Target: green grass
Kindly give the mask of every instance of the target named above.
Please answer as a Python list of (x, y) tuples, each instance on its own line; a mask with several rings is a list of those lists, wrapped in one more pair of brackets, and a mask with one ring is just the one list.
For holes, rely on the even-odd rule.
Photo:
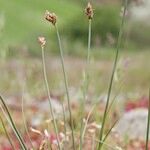
[(9, 0), (6, 2), (5, 0), (1, 0), (0, 3), (0, 11), (4, 16), (5, 23), (3, 36), (3, 40), (6, 44), (10, 44), (15, 46), (18, 45), (24, 44), (24, 46), (26, 42), (35, 42), (35, 38), (39, 35), (44, 34), (48, 34), (49, 30), (49, 26), (48, 25), (43, 18), (46, 9), (50, 11), (54, 11), (59, 17), (59, 24), (62, 25), (67, 22), (68, 22), (70, 18), (74, 17), (77, 13), (82, 11), (78, 5), (75, 2), (67, 0), (60, 1), (52, 0), (42, 0), (44, 1), (38, 0)]

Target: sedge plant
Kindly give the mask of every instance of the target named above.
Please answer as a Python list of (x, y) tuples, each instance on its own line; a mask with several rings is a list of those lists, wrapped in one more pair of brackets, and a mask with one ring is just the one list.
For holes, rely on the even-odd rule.
[(85, 134), (84, 128), (85, 130), (84, 125), (83, 119), (84, 115), (85, 105), (88, 89), (89, 85), (89, 72), (90, 60), (91, 44), (91, 38), (92, 22), (93, 16), (94, 12), (93, 14), (93, 9), (91, 4), (90, 1), (87, 5), (86, 9), (85, 10), (85, 14), (87, 15), (89, 23), (88, 21), (88, 44), (87, 57), (86, 68), (85, 77), (83, 91), (83, 98), (81, 106), (81, 120), (80, 135), (80, 150), (82, 150), (83, 143), (84, 137), (84, 132)]
[(39, 37), (38, 40), (41, 46), (42, 56), (43, 73), (44, 77), (45, 84), (48, 96), (49, 105), (50, 109), (51, 117), (52, 115), (54, 129), (55, 131), (58, 144), (58, 146), (59, 150), (61, 150), (61, 146), (59, 138), (58, 129), (55, 116), (54, 117), (54, 112), (53, 110), (51, 98), (50, 94), (50, 90), (48, 82), (47, 74), (46, 69), (45, 59), (45, 55), (44, 50), (46, 49), (44, 49), (46, 42), (45, 37)]
[(61, 41), (59, 32), (57, 24), (57, 17), (55, 13), (51, 13), (47, 11), (45, 14), (45, 19), (52, 24), (55, 28), (58, 41), (59, 48), (60, 54), (60, 56), (62, 68), (64, 79), (65, 88), (66, 92), (67, 100), (69, 112), (69, 118), (71, 125), (72, 141), (73, 145), (73, 149), (75, 150), (75, 146), (74, 131), (73, 122), (71, 108), (70, 99), (69, 90), (67, 76), (65, 68), (65, 66), (63, 52)]
[[(115, 56), (113, 68), (112, 72), (109, 86), (108, 90), (108, 94), (105, 108), (103, 117), (102, 121), (102, 125), (99, 135), (99, 141), (102, 141), (103, 139), (104, 128), (105, 126), (107, 114), (109, 106), (110, 98), (112, 90), (113, 82), (115, 73), (117, 66), (118, 59), (119, 57), (119, 53), (121, 45), (123, 33), (123, 29), (124, 25), (126, 12), (127, 8), (128, 0), (125, 0), (124, 9), (121, 23), (120, 28), (118, 39), (116, 51), (116, 55)], [(97, 149), (100, 150), (102, 149), (103, 143), (104, 142), (100, 142), (98, 145)]]

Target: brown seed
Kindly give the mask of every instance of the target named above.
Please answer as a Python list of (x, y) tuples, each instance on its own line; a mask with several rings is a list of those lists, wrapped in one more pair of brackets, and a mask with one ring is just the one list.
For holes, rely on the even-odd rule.
[(92, 6), (90, 2), (89, 1), (85, 10), (85, 13), (88, 17), (88, 19), (92, 19), (94, 14), (93, 11), (93, 10)]
[(45, 19), (54, 25), (55, 25), (57, 21), (57, 17), (55, 13), (51, 13), (48, 11), (46, 11), (45, 15)]

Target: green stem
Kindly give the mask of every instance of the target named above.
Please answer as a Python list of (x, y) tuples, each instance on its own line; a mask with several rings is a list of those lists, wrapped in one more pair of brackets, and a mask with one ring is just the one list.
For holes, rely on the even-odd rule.
[(108, 131), (103, 139), (103, 141), (104, 143), (111, 132), (112, 130), (118, 122), (120, 119), (120, 118), (116, 120)]
[(3, 98), (1, 97), (3, 96), (0, 96), (0, 100), (2, 103), (6, 111), (8, 116), (8, 120), (17, 138), (23, 150), (27, 150), (27, 148), (23, 139), (16, 126), (12, 118), (8, 108)]
[(64, 79), (65, 86), (67, 98), (68, 107), (69, 111), (69, 117), (71, 125), (72, 136), (73, 148), (75, 150), (75, 145), (74, 132), (73, 127), (74, 129), (73, 124), (73, 122), (71, 109), (70, 98), (68, 84), (67, 75), (66, 74), (64, 61), (63, 52), (62, 48), (61, 41), (57, 25), (56, 23), (55, 27), (57, 35), (59, 47), (61, 60), (62, 67)]
[(82, 150), (83, 140), (84, 140), (84, 136), (83, 132), (84, 134), (84, 129), (83, 124), (84, 126), (83, 120), (85, 107), (86, 99), (87, 94), (89, 85), (89, 73), (90, 61), (91, 45), (91, 37), (92, 23), (92, 19), (89, 19), (89, 23), (88, 36), (88, 47), (87, 58), (87, 62), (85, 76), (85, 80), (83, 92), (83, 101), (81, 105), (82, 105), (81, 108), (82, 109), (81, 112), (81, 122), (80, 137), (80, 150)]
[(54, 115), (54, 111), (53, 111), (51, 99), (49, 86), (47, 77), (46, 68), (45, 60), (44, 47), (43, 46), (41, 47), (42, 51), (42, 60), (43, 68), (43, 72), (45, 83), (46, 88), (48, 96), (48, 99), (50, 110), (51, 115), (53, 120), (53, 124), (55, 131), (56, 136), (58, 144), (58, 146), (59, 150), (61, 150), (61, 147), (59, 139), (58, 130), (56, 120)]
[[(125, 15), (127, 8), (128, 0), (126, 0), (123, 14), (122, 21), (120, 27), (119, 35), (118, 40), (117, 46), (115, 59), (114, 63), (111, 77), (109, 86), (107, 100), (106, 104), (103, 118), (102, 123), (102, 127), (99, 134), (99, 140), (102, 141), (103, 137), (104, 128), (106, 120), (107, 113), (109, 105), (110, 98), (112, 89), (113, 82), (114, 76), (116, 70), (119, 54), (119, 52), (121, 44), (123, 32), (123, 28), (125, 19)], [(101, 143), (99, 143), (98, 146), (98, 150), (101, 150), (103, 144)]]
[(3, 120), (0, 114), (0, 120), (2, 124), (4, 131), (10, 144), (12, 148), (12, 150), (15, 150), (15, 148), (13, 144), (10, 136), (9, 133), (8, 133)]
[(88, 123), (90, 117), (96, 105), (95, 104), (89, 112), (87, 118), (85, 122), (85, 124), (83, 128), (82, 137), (83, 140), (84, 138), (84, 137)]
[(109, 113), (113, 105), (116, 101), (117, 95), (118, 97), (120, 90), (121, 92), (122, 85), (121, 85), (118, 91), (110, 103), (109, 106), (106, 116), (108, 116)]
[(149, 135), (150, 121), (150, 88), (149, 90), (149, 101), (148, 112), (148, 116), (147, 121), (148, 119), (147, 124), (147, 128), (146, 141), (146, 146), (145, 150), (148, 150), (148, 147)]

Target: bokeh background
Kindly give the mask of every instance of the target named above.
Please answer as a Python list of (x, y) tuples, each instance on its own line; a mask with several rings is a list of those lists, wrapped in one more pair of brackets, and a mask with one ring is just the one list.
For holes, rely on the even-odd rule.
[[(88, 27), (87, 19), (84, 13), (84, 9), (87, 1), (81, 0), (72, 1), (74, 0), (42, 0), (22, 0), (18, 1), (14, 0), (0, 0), (0, 54), (2, 63), (1, 64), (1, 70), (0, 87), (1, 91), (6, 91), (6, 93), (18, 91), (19, 82), (21, 82), (24, 77), (30, 92), (43, 90), (43, 83), (37, 80), (41, 78), (41, 65), (40, 67), (41, 51), (37, 39), (38, 36), (45, 36), (47, 40), (46, 52), (49, 70), (49, 76), (51, 83), (52, 89), (61, 88), (61, 77), (59, 69), (58, 46), (54, 27), (44, 20), (44, 14), (46, 10), (48, 10), (56, 13), (58, 17), (58, 23), (66, 59), (70, 81), (70, 86), (79, 87), (81, 81), (84, 64), (84, 60), (86, 59)], [(126, 21), (124, 29), (124, 33), (122, 43), (120, 59), (120, 65), (128, 64), (122, 74), (126, 75), (124, 78), (124, 92), (133, 92), (138, 93), (139, 89), (143, 94), (149, 85), (150, 71), (149, 63), (150, 64), (149, 55), (150, 57), (150, 24), (149, 20), (150, 14), (150, 2), (147, 0), (134, 0), (130, 2), (126, 16)], [(111, 71), (112, 63), (116, 46), (119, 28), (120, 26), (122, 6), (122, 2), (118, 0), (104, 0), (92, 0), (95, 11), (92, 27), (92, 55), (91, 60), (92, 64), (91, 71), (94, 77), (91, 80), (91, 90), (98, 91), (95, 93), (105, 92), (108, 85), (109, 73)], [(21, 77), (20, 81), (17, 80)]]

